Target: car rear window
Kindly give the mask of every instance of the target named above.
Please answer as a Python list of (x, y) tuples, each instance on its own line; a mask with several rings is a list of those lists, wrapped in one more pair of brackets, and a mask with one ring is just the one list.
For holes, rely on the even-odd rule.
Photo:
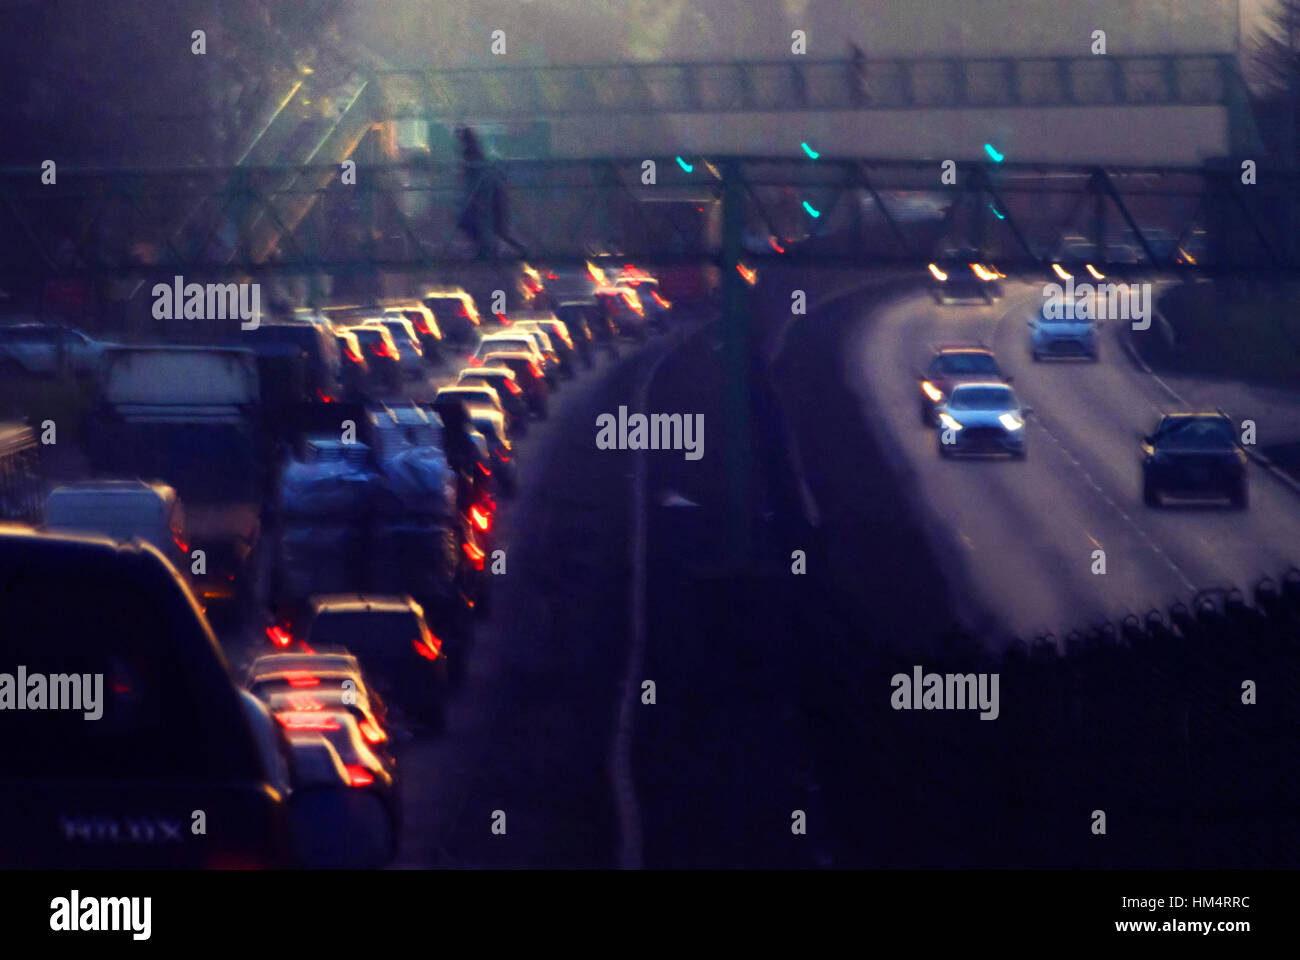
[(117, 565), (63, 561), (50, 551), (29, 550), (36, 555), (20, 569), (6, 568), (0, 556), (0, 673), (15, 692), (21, 669), (26, 674), (28, 696), (40, 685), (30, 678), (43, 676), (48, 698), (58, 678), (93, 677), (89, 690), (59, 679), (56, 684), (69, 696), (74, 689), (95, 699), (94, 674), (102, 675), (97, 701), (103, 715), (87, 720), (85, 700), (79, 709), (0, 709), (0, 734), (7, 746), (5, 779), (102, 780), (122, 781), (251, 776), (259, 770), (256, 751), (231, 682), (180, 585), (159, 567), (149, 576), (126, 576)]
[(326, 611), (318, 614), (311, 624), (308, 638), (311, 644), (338, 644), (344, 646), (352, 653), (362, 658), (404, 660), (411, 653), (411, 643), (420, 638), (419, 624), (414, 613), (408, 610), (384, 611)]
[(988, 354), (976, 353), (963, 354), (957, 353), (937, 355), (932, 364), (932, 372), (947, 374), (996, 374), (998, 369), (994, 358)]

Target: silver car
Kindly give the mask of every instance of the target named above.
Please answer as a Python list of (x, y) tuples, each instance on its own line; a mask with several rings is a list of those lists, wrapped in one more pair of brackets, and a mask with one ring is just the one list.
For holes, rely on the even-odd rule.
[(1025, 419), (1031, 408), (1022, 406), (1011, 387), (1003, 382), (963, 382), (954, 387), (946, 401), (938, 407), (936, 433), (940, 455), (947, 456), (962, 454), (1008, 454), (1016, 458), (1024, 458), (1026, 454)]
[(1101, 321), (1085, 318), (1048, 318), (1040, 315), (1029, 319), (1031, 352), (1034, 360), (1039, 361), (1047, 357), (1060, 358), (1086, 358), (1096, 361), (1099, 357), (1098, 329)]

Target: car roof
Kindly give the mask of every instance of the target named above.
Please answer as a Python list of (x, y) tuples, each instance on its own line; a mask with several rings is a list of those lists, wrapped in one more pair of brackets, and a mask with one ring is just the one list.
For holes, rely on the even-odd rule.
[(1206, 411), (1202, 412), (1190, 411), (1178, 411), (1162, 414), (1160, 422), (1173, 421), (1187, 421), (1200, 419), (1205, 420), (1214, 420), (1232, 424), (1231, 418), (1219, 411)]
[(513, 370), (506, 366), (495, 367), (486, 365), (481, 367), (470, 367), (462, 368), (458, 373), (458, 380), (467, 377), (503, 377), (509, 379), (513, 379), (517, 376)]
[(980, 381), (968, 381), (962, 382), (953, 387), (953, 394), (959, 391), (964, 392), (971, 392), (977, 389), (995, 389), (1011, 393), (1012, 389), (1010, 385), (999, 381), (995, 381), (979, 380)]
[(412, 611), (417, 605), (409, 595), (393, 595), (346, 593), (318, 595), (310, 600), (314, 614), (341, 612), (389, 612)]
[(935, 345), (933, 349), (936, 355), (953, 354), (961, 353), (994, 355), (990, 348), (981, 344), (946, 343)]
[(50, 491), (49, 497), (89, 494), (120, 495), (130, 495), (151, 494), (166, 502), (170, 502), (176, 500), (176, 492), (172, 486), (160, 481), (147, 482), (137, 479), (100, 479), (94, 480), (75, 481), (58, 485)]

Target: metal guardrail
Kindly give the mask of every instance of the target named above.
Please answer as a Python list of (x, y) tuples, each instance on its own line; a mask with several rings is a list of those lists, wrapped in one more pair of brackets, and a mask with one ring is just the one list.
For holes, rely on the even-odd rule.
[(1241, 82), (1231, 54), (1201, 54), (1125, 55), (1050, 57), (909, 58), (813, 60), (798, 55), (780, 60), (737, 62), (662, 62), (384, 71), (374, 74), (383, 118), (474, 119), (478, 121), (599, 114), (712, 112), (1083, 106), (1228, 105)]
[[(949, 185), (938, 161), (767, 157), (659, 158), (654, 185), (644, 184), (642, 163), (608, 160), (509, 161), (471, 172), (449, 163), (358, 164), (356, 184), (345, 184), (336, 165), (195, 170), (60, 170), (57, 185), (43, 185), (37, 169), (0, 171), (0, 275), (26, 278), (183, 272), (252, 274), (423, 270), (477, 260), (482, 252), (461, 235), (466, 218), (498, 216), (489, 194), (504, 185), (510, 232), (534, 260), (561, 263), (612, 255), (652, 263), (728, 263), (726, 232), (739, 230), (733, 250), (753, 265), (778, 259), (829, 265), (924, 267), (935, 258), (976, 256), (1004, 271), (1046, 271), (1057, 260), (1117, 274), (1158, 269), (1193, 273), (1300, 272), (1300, 244), (1292, 227), (1300, 198), (1300, 174), (1260, 168), (1257, 185), (1243, 185), (1237, 168), (1108, 167), (976, 162), (957, 163)], [(183, 237), (173, 237), (167, 226), (175, 207), (196, 208)], [(490, 262), (520, 258), (503, 246), (488, 253)]]

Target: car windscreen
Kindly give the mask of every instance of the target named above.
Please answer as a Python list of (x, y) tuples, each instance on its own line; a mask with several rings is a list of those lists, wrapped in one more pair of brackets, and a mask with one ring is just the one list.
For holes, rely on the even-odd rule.
[(309, 640), (311, 644), (340, 644), (359, 657), (371, 660), (405, 660), (410, 653), (412, 643), (420, 639), (419, 625), (413, 612), (406, 610), (382, 611), (327, 611), (317, 614), (310, 627)]
[(1015, 406), (1014, 397), (1010, 390), (996, 387), (979, 387), (975, 388), (958, 389), (953, 393), (948, 405), (952, 409), (1001, 410), (1012, 410)]
[(998, 369), (995, 360), (991, 355), (980, 353), (952, 353), (936, 356), (931, 365), (931, 372), (935, 374), (964, 375), (982, 375), (986, 374), (997, 375)]
[(1235, 445), (1235, 435), (1230, 424), (1222, 419), (1188, 419), (1166, 420), (1161, 426), (1156, 438), (1158, 444), (1204, 449), (1227, 448)]

